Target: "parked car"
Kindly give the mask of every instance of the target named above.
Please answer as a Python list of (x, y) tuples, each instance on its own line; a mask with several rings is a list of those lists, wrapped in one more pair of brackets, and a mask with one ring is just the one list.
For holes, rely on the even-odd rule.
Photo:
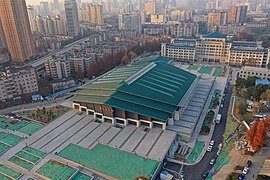
[(245, 179), (245, 175), (244, 174), (241, 174), (238, 176), (238, 180), (244, 180)]
[(220, 148), (217, 152), (217, 156), (219, 156), (221, 152), (221, 150)]
[(208, 176), (209, 172), (210, 171), (208, 171), (204, 173), (203, 176), (205, 178)]
[(223, 145), (221, 142), (218, 147), (220, 148), (218, 149), (221, 149)]
[(211, 140), (209, 144), (212, 146), (213, 146), (215, 142), (213, 141), (215, 140)]
[(213, 147), (214, 146), (209, 145), (207, 149), (208, 152), (211, 152)]
[(211, 158), (210, 165), (214, 165), (214, 164), (216, 160), (216, 159), (213, 158), (212, 160)]
[(249, 170), (249, 168), (248, 167), (244, 167), (243, 171), (241, 172), (244, 174), (248, 174)]
[(249, 167), (252, 165), (252, 161), (248, 160), (246, 166)]

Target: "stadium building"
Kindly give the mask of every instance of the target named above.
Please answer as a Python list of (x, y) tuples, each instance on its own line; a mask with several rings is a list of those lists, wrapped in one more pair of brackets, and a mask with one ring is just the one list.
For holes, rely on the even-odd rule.
[[(78, 91), (73, 99), (73, 108), (85, 112), (89, 115), (93, 115), (95, 119), (101, 122), (108, 122), (115, 126), (124, 126), (133, 125), (139, 127), (148, 128), (159, 127), (163, 129), (169, 129), (177, 131), (184, 141), (189, 141), (196, 126), (199, 113), (193, 122), (187, 122), (181, 121), (181, 116), (184, 112), (193, 96), (200, 80), (197, 76), (168, 63), (171, 59), (158, 56), (150, 56), (141, 59), (132, 65), (124, 67), (117, 68), (107, 73), (84, 86)], [(178, 123), (183, 126), (175, 129), (174, 125), (177, 120), (182, 122)], [(202, 96), (208, 97), (207, 93)], [(203, 104), (198, 107), (203, 107)]]

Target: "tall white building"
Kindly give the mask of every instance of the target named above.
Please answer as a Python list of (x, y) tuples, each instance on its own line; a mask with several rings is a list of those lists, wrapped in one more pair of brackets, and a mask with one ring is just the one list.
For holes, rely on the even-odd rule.
[(70, 36), (75, 36), (79, 35), (80, 31), (80, 27), (79, 23), (78, 12), (77, 5), (75, 0), (65, 0), (65, 5), (64, 3), (65, 8), (66, 18), (67, 30), (67, 34)]

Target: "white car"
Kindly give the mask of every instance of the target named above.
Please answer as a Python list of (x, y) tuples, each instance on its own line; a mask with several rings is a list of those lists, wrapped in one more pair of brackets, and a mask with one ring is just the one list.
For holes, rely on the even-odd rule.
[(221, 149), (223, 145), (221, 142), (219, 145), (219, 149)]
[(221, 150), (220, 148), (217, 152), (217, 156), (219, 156), (221, 152)]
[(209, 144), (212, 146), (213, 146), (215, 142), (213, 141), (215, 140), (211, 140)]
[(208, 152), (211, 152), (213, 147), (214, 146), (209, 145), (207, 149)]
[(249, 168), (248, 167), (244, 167), (243, 171), (242, 172), (243, 174), (247, 174), (249, 172)]
[(213, 158), (212, 160), (211, 158), (210, 165), (214, 165), (214, 164), (216, 160), (216, 159)]

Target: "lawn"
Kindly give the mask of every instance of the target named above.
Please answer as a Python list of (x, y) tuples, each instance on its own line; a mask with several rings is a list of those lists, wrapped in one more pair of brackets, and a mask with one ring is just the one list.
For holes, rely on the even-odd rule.
[(29, 111), (19, 112), (18, 115), (28, 118), (44, 123), (48, 123), (52, 121), (66, 113), (66, 112), (70, 110), (70, 108), (62, 106), (52, 106), (54, 107), (46, 108), (44, 107), (40, 109), (36, 109)]
[(197, 159), (202, 151), (205, 145), (205, 143), (203, 142), (196, 142), (195, 146), (193, 150), (186, 161), (186, 163), (194, 163)]

